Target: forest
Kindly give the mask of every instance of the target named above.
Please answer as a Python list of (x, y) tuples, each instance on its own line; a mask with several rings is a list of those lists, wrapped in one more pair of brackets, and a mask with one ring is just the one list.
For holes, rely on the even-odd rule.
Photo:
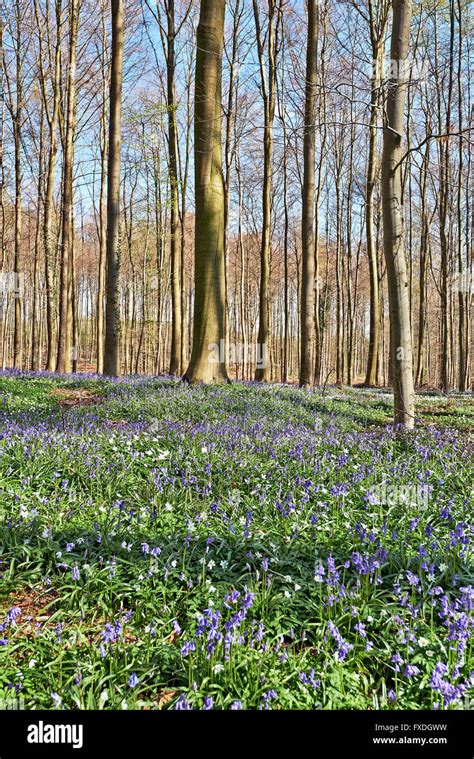
[[(218, 330), (211, 336), (230, 377), (305, 384), (390, 385), (393, 380), (390, 353), (390, 266), (384, 255), (383, 168), (390, 160), (396, 172), (398, 213), (392, 238), (406, 250), (406, 260), (397, 274), (409, 303), (392, 305), (408, 346), (394, 335), (395, 349), (410, 350), (415, 387), (465, 390), (471, 388), (471, 307), (474, 215), (472, 197), (472, 18), (464, 1), (415, 3), (404, 50), (390, 50), (390, 2), (317, 2), (307, 22), (304, 2), (230, 2), (216, 52), (198, 48), (198, 2), (132, 1), (117, 9), (115, 47), (109, 3), (21, 1), (4, 4), (1, 39), (0, 245), (2, 262), (1, 349), (3, 367), (103, 373), (106, 352), (106, 302), (115, 304), (116, 373), (185, 374), (192, 353), (194, 313), (202, 314), (201, 251), (194, 251), (194, 236), (203, 235), (201, 250), (210, 253), (211, 229), (200, 232), (199, 144), (219, 152), (219, 263)], [(195, 74), (201, 66), (218, 99), (214, 135), (206, 133), (211, 103), (195, 103)], [(389, 104), (392, 76), (403, 76), (396, 103)], [(121, 160), (110, 200), (109, 150), (111, 162)], [(111, 223), (117, 240), (112, 265), (106, 239)], [(211, 74), (206, 53), (221, 56), (219, 70)], [(402, 144), (384, 145), (384, 137), (400, 129)], [(409, 23), (403, 6), (399, 24)]]
[(474, 682), (472, 513), (474, 430), (472, 297), (474, 291), (473, 16), (465, 0), (0, 0), (0, 710), (63, 710), (374, 711), (471, 709)]

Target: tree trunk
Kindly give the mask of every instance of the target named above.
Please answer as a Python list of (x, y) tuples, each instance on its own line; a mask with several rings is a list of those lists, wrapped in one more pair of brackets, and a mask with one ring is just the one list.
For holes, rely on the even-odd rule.
[(100, 120), (100, 134), (99, 138), (100, 154), (100, 188), (99, 211), (99, 264), (97, 298), (97, 322), (96, 339), (97, 373), (102, 375), (104, 368), (104, 304), (106, 269), (106, 215), (107, 139), (107, 92), (108, 70), (106, 61), (107, 39), (105, 14), (103, 12), (102, 21), (102, 43), (101, 58), (102, 94), (102, 108)]
[(39, 143), (38, 166), (37, 201), (37, 208), (34, 249), (34, 269), (33, 278), (31, 340), (30, 366), (33, 371), (38, 370), (39, 330), (39, 326), (41, 322), (41, 311), (37, 320), (38, 305), (39, 277), (40, 229), (41, 224), (40, 220), (41, 216), (40, 212), (43, 187), (43, 146), (44, 136), (43, 132), (44, 120), (44, 106), (42, 105), (41, 110)]
[(317, 68), (318, 22), (317, 0), (308, 0), (308, 16), (306, 70), (304, 140), (303, 150), (304, 172), (302, 199), (302, 269), (301, 306), (301, 346), (299, 383), (301, 387), (311, 385), (313, 380), (312, 366), (312, 358), (314, 339), (315, 264), (314, 249), (315, 240), (314, 221), (315, 199), (315, 156), (316, 132)]
[(394, 391), (394, 422), (410, 430), (414, 425), (414, 397), (411, 338), (407, 272), (404, 243), (401, 176), (402, 142), (406, 85), (406, 61), (409, 49), (411, 13), (411, 0), (393, 0), (393, 15), (391, 45), (391, 56), (393, 75), (389, 81), (383, 139), (382, 176), (382, 188), (384, 239), (384, 251), (387, 270), (391, 334), (390, 345), (392, 376)]
[(72, 368), (71, 340), (72, 336), (71, 281), (71, 266), (72, 256), (71, 243), (73, 239), (72, 227), (73, 209), (73, 160), (75, 117), (75, 84), (77, 39), (79, 19), (79, 9), (78, 0), (71, 0), (70, 5), (69, 32), (69, 51), (66, 99), (67, 105), (65, 143), (64, 150), (63, 175), (61, 255), (58, 349), (56, 367), (56, 371), (63, 373), (70, 373)]
[(274, 0), (268, 0), (268, 27), (267, 31), (268, 67), (268, 75), (265, 71), (264, 54), (264, 40), (262, 36), (257, 0), (254, 0), (253, 5), (257, 36), (257, 41), (264, 107), (264, 156), (262, 202), (262, 230), (260, 255), (259, 316), (259, 323), (257, 341), (258, 356), (263, 358), (261, 365), (256, 367), (255, 380), (264, 382), (269, 380), (270, 374), (269, 360), (270, 352), (269, 301), (270, 253), (271, 239), (271, 199), (272, 177), (273, 143), (273, 123), (275, 107), (276, 87), (276, 58), (275, 25), (276, 4)]
[(167, 7), (167, 48), (166, 52), (167, 80), (168, 141), (169, 159), (170, 213), (170, 234), (171, 286), (172, 318), (170, 369), (170, 375), (179, 375), (181, 368), (181, 313), (180, 290), (180, 250), (178, 237), (179, 223), (178, 169), (177, 162), (177, 132), (175, 94), (175, 19), (174, 0), (168, 0)]
[[(43, 233), (45, 277), (46, 287), (46, 322), (47, 348), (46, 371), (54, 371), (56, 364), (55, 324), (54, 310), (53, 259), (52, 230), (53, 200), (57, 147), (57, 133), (60, 98), (60, 73), (62, 10), (62, 0), (56, 0), (55, 10), (56, 24), (56, 33), (54, 53), (54, 65), (51, 66), (53, 73), (51, 84), (52, 88), (53, 100), (51, 112), (48, 107), (48, 97), (45, 79), (43, 60), (43, 41), (40, 33), (39, 38), (39, 56), (40, 81), (44, 106), (49, 128), (49, 144), (43, 214)], [(35, 1), (35, 11), (38, 27), (40, 23), (37, 6)]]
[(418, 386), (422, 384), (425, 358), (425, 341), (426, 321), (427, 317), (426, 312), (426, 281), (429, 238), (429, 222), (426, 208), (427, 186), (427, 179), (429, 163), (429, 143), (428, 141), (420, 170), (421, 229), (420, 234), (419, 264), (420, 268), (420, 282), (418, 320), (418, 340), (415, 383)]
[[(379, 79), (374, 76), (371, 83), (371, 108), (369, 134), (369, 146), (366, 191), (366, 234), (367, 254), (369, 266), (370, 288), (370, 327), (367, 366), (365, 384), (370, 387), (377, 385), (377, 369), (380, 335), (380, 304), (378, 263), (374, 232), (374, 196), (376, 173), (376, 142), (379, 94)], [(376, 53), (377, 69), (381, 56), (381, 47), (375, 47)]]
[(215, 382), (228, 380), (225, 357), (220, 355), (221, 341), (225, 341), (224, 192), (222, 166), (221, 117), (222, 60), (225, 8), (225, 0), (208, 0), (201, 4), (197, 38), (197, 48), (195, 86), (195, 182), (196, 204), (195, 237), (195, 286), (193, 340), (191, 359), (184, 378), (188, 382)]
[(112, 0), (112, 43), (111, 62), (108, 163), (107, 212), (107, 266), (106, 289), (106, 324), (104, 366), (104, 373), (109, 376), (117, 376), (119, 371), (119, 351), (120, 329), (119, 296), (118, 290), (120, 265), (119, 242), (120, 208), (120, 165), (122, 78), (124, 38), (123, 21), (123, 0)]

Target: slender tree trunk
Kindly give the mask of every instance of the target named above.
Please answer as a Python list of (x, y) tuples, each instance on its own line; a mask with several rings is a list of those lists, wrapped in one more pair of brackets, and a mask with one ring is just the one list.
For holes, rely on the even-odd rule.
[(187, 111), (185, 146), (184, 169), (182, 168), (182, 163), (180, 161), (181, 209), (181, 224), (180, 271), (181, 334), (180, 354), (180, 362), (181, 370), (185, 369), (184, 368), (188, 353), (188, 348), (185, 343), (186, 339), (186, 216), (187, 194), (191, 149), (192, 111), (191, 85), (192, 77), (192, 57), (186, 84), (187, 96), (187, 100), (186, 113)]
[(284, 259), (284, 310), (283, 355), (282, 382), (287, 384), (289, 376), (289, 272), (289, 219), (288, 196), (288, 141), (286, 133), (286, 122), (284, 122), (283, 133), (284, 148), (283, 171), (284, 221), (283, 255)]
[(70, 250), (70, 271), (69, 284), (70, 294), (68, 303), (70, 327), (71, 354), (72, 372), (77, 372), (79, 356), (79, 336), (78, 313), (75, 258), (74, 235), (74, 205), (71, 216), (69, 252)]
[(168, 0), (166, 8), (167, 12), (167, 47), (166, 51), (167, 85), (168, 137), (169, 166), (170, 208), (170, 235), (171, 284), (172, 319), (171, 340), (170, 375), (179, 375), (181, 368), (181, 313), (180, 290), (180, 251), (178, 235), (179, 231), (179, 210), (177, 148), (177, 131), (175, 93), (175, 17), (174, 0)]
[[(449, 348), (452, 331), (450, 327), (449, 266), (450, 251), (448, 223), (450, 194), (450, 141), (448, 135), (440, 144), (440, 184), (439, 195), (440, 229), (441, 269), (441, 321), (442, 329), (441, 352), (441, 384), (444, 392), (448, 394), (450, 385), (450, 348)], [(449, 49), (449, 61), (446, 112), (445, 119), (445, 130), (447, 136), (451, 129), (451, 112), (453, 88), (454, 48), (454, 24), (453, 1), (450, 0), (450, 26)], [(440, 110), (440, 132), (442, 128), (441, 115)]]
[(345, 368), (347, 385), (351, 386), (353, 379), (353, 365), (354, 361), (353, 356), (354, 332), (354, 301), (355, 299), (352, 267), (353, 263), (352, 228), (352, 196), (354, 179), (353, 175), (354, 171), (354, 147), (356, 138), (355, 133), (354, 115), (352, 111), (352, 105), (354, 98), (354, 87), (352, 81), (351, 102), (351, 109), (350, 120), (351, 124), (349, 153), (348, 156), (349, 160), (347, 186), (347, 202), (346, 217), (347, 221), (346, 225), (347, 229), (346, 235), (347, 249), (347, 327), (346, 348), (346, 366)]
[(100, 120), (100, 187), (99, 210), (99, 266), (96, 310), (97, 309), (96, 350), (97, 358), (97, 373), (102, 375), (104, 368), (104, 305), (106, 270), (106, 194), (107, 172), (107, 93), (108, 71), (106, 58), (107, 38), (104, 11), (102, 21), (102, 48), (101, 52), (102, 58), (101, 64), (102, 84), (102, 108)]
[(426, 282), (429, 236), (429, 224), (426, 206), (427, 183), (427, 179), (429, 160), (429, 143), (428, 141), (420, 172), (421, 175), (420, 180), (421, 194), (420, 198), (421, 212), (420, 250), (419, 255), (420, 277), (419, 305), (418, 314), (418, 338), (417, 357), (415, 379), (415, 385), (421, 385), (423, 377), (425, 354), (426, 308)]
[(226, 328), (226, 347), (230, 349), (230, 311), (228, 299), (229, 292), (228, 283), (228, 258), (229, 254), (228, 245), (228, 231), (230, 208), (231, 174), (232, 162), (232, 129), (234, 117), (235, 75), (239, 24), (241, 15), (240, 4), (241, 0), (236, 0), (233, 10), (233, 23), (231, 53), (229, 61), (229, 87), (227, 101), (225, 126), (224, 173), (224, 224), (225, 272), (226, 306), (225, 310)]
[(162, 295), (163, 261), (163, 215), (161, 199), (161, 194), (160, 173), (161, 169), (160, 146), (153, 146), (153, 173), (154, 195), (155, 226), (156, 276), (157, 312), (157, 373), (161, 372), (162, 340)]
[[(374, 197), (376, 174), (376, 144), (379, 92), (379, 79), (374, 75), (371, 84), (371, 105), (369, 135), (368, 160), (366, 191), (366, 235), (367, 253), (369, 265), (370, 289), (370, 325), (368, 355), (365, 382), (366, 386), (375, 386), (377, 382), (377, 367), (380, 336), (380, 304), (378, 262), (374, 231)], [(381, 49), (377, 46), (375, 50), (375, 59), (378, 65), (381, 58)]]
[(264, 40), (262, 34), (257, 0), (253, 0), (253, 5), (257, 36), (257, 40), (264, 108), (264, 156), (262, 202), (262, 230), (260, 256), (259, 319), (257, 342), (258, 353), (263, 359), (260, 366), (256, 367), (255, 380), (264, 382), (269, 380), (270, 374), (269, 358), (270, 354), (269, 294), (270, 257), (271, 237), (271, 200), (272, 178), (273, 142), (273, 124), (275, 108), (276, 88), (276, 59), (275, 26), (276, 4), (275, 0), (268, 0), (268, 27), (267, 32), (268, 74), (265, 69), (264, 52)]
[(302, 274), (300, 326), (301, 338), (300, 370), (299, 383), (301, 387), (311, 385), (313, 380), (313, 363), (312, 359), (314, 340), (315, 263), (314, 252), (315, 237), (314, 224), (315, 196), (315, 157), (316, 135), (317, 73), (318, 21), (318, 0), (308, 0), (308, 19), (306, 65), (305, 108), (304, 140), (303, 149), (304, 173), (302, 199)]
[(37, 201), (37, 209), (34, 250), (33, 296), (32, 301), (32, 310), (30, 367), (34, 372), (38, 367), (38, 360), (39, 338), (38, 332), (41, 318), (37, 319), (39, 286), (39, 269), (40, 241), (41, 237), (40, 230), (41, 224), (40, 220), (41, 202), (43, 186), (43, 142), (44, 110), (42, 105), (41, 111), (40, 128), (38, 166)]
[(468, 298), (462, 285), (463, 277), (463, 233), (462, 200), (463, 181), (462, 177), (464, 165), (463, 154), (463, 137), (462, 133), (463, 121), (462, 53), (463, 49), (463, 8), (461, 0), (457, 0), (458, 44), (458, 71), (457, 75), (458, 105), (458, 130), (460, 134), (458, 142), (458, 172), (457, 205), (456, 209), (458, 232), (458, 241), (457, 260), (459, 281), (458, 286), (458, 344), (459, 352), (458, 375), (458, 384), (460, 392), (465, 392), (467, 388), (467, 343), (465, 337), (465, 329)]
[(336, 257), (335, 261), (336, 273), (336, 367), (336, 383), (338, 386), (342, 385), (343, 379), (342, 354), (343, 354), (342, 339), (343, 318), (342, 315), (342, 294), (341, 271), (341, 224), (342, 214), (340, 194), (341, 176), (342, 165), (340, 155), (336, 158), (337, 166), (335, 174), (336, 191)]
[(401, 174), (402, 144), (406, 87), (406, 61), (409, 49), (411, 14), (411, 0), (392, 0), (393, 14), (391, 44), (391, 56), (392, 66), (395, 70), (389, 81), (383, 139), (382, 176), (382, 188), (384, 235), (384, 251), (387, 269), (391, 336), (390, 344), (392, 375), (394, 390), (394, 422), (408, 429), (414, 427), (414, 397), (410, 319), (407, 272), (404, 243)]
[[(46, 287), (46, 324), (47, 346), (46, 371), (54, 371), (56, 364), (56, 356), (54, 302), (52, 228), (54, 183), (55, 177), (56, 160), (58, 145), (57, 138), (60, 98), (60, 89), (61, 67), (60, 63), (61, 49), (62, 6), (61, 0), (56, 0), (55, 9), (55, 17), (56, 23), (55, 34), (54, 61), (51, 66), (53, 72), (52, 79), (52, 94), (53, 98), (51, 112), (48, 107), (48, 97), (45, 79), (43, 60), (43, 42), (41, 34), (39, 35), (40, 49), (40, 81), (44, 106), (49, 128), (49, 148), (48, 153), (43, 214), (43, 233), (45, 277)], [(36, 1), (35, 10), (38, 27), (40, 26)]]
[[(320, 133), (320, 154), (318, 166), (315, 206), (315, 234), (314, 247), (315, 269), (315, 362), (314, 375), (316, 386), (321, 384), (323, 337), (322, 304), (321, 300), (322, 292), (321, 286), (322, 280), (320, 273), (320, 255), (319, 228), (321, 197), (323, 189), (323, 170), (325, 158), (325, 150), (327, 137), (326, 114), (326, 95), (323, 87), (319, 98), (318, 115), (318, 121), (323, 124)], [(319, 79), (320, 83), (325, 81), (325, 69), (327, 42), (327, 3), (322, 7), (320, 17), (318, 35), (321, 39), (321, 48), (319, 56), (320, 75)]]
[(112, 43), (109, 116), (107, 212), (107, 267), (106, 290), (106, 329), (105, 340), (104, 373), (110, 376), (117, 376), (119, 371), (120, 317), (119, 300), (120, 244), (119, 236), (120, 220), (120, 156), (121, 134), (122, 79), (124, 36), (123, 23), (123, 0), (112, 0)]
[(14, 213), (14, 238), (13, 281), (10, 288), (13, 299), (13, 366), (20, 369), (22, 365), (22, 312), (20, 266), (22, 231), (22, 145), (23, 93), (23, 68), (22, 31), (23, 21), (20, 0), (16, 0), (14, 8), (15, 28), (14, 50), (15, 54), (15, 80), (13, 88), (8, 73), (8, 67), (3, 60), (3, 66), (9, 93), (9, 108), (11, 116), (14, 146), (14, 174), (15, 190)]
[(72, 353), (71, 349), (72, 329), (71, 286), (71, 274), (73, 230), (73, 157), (74, 145), (76, 84), (75, 79), (76, 67), (77, 40), (79, 20), (79, 7), (78, 0), (70, 0), (69, 37), (69, 53), (67, 79), (67, 94), (66, 99), (67, 105), (63, 171), (62, 220), (61, 253), (58, 350), (57, 354), (56, 371), (63, 373), (70, 373), (72, 369)]
[[(0, 250), (1, 264), (0, 269), (3, 276), (6, 259), (6, 234), (5, 193), (4, 137), (5, 135), (5, 108), (4, 87), (5, 83), (4, 60), (5, 53), (3, 39), (3, 15), (0, 11), (0, 91), (1, 95), (0, 100), (0, 226)], [(4, 370), (6, 361), (5, 350), (5, 328), (7, 320), (7, 299), (3, 295), (1, 299), (0, 315), (1, 319), (1, 366)]]
[[(6, 257), (5, 220), (5, 176), (4, 153), (5, 121), (5, 108), (4, 87), (5, 83), (4, 66), (3, 20), (2, 14), (0, 12), (0, 91), (1, 95), (0, 100), (0, 226), (0, 253), (1, 263), (0, 267), (2, 274), (4, 270)], [(4, 320), (3, 303), (2, 304), (2, 321)]]
[(16, 9), (17, 42), (16, 53), (16, 109), (13, 127), (15, 151), (15, 228), (14, 261), (13, 269), (15, 280), (15, 289), (14, 308), (14, 327), (13, 360), (14, 367), (22, 367), (22, 344), (21, 340), (22, 318), (22, 302), (21, 298), (20, 265), (22, 230), (22, 178), (21, 155), (21, 132), (23, 105), (23, 84), (21, 34), (21, 21), (20, 2), (17, 0)]

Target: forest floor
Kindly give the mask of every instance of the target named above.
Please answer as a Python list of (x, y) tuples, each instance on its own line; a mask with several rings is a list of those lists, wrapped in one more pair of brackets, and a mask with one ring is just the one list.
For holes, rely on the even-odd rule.
[(421, 395), (417, 400), (418, 426), (412, 434), (396, 434), (391, 427), (392, 397), (385, 392), (346, 388), (309, 392), (292, 387), (245, 384), (194, 388), (166, 378), (102, 379), (8, 372), (0, 373), (0, 700), (19, 699), (25, 708), (146, 709), (166, 708), (323, 709), (469, 708), (473, 697), (472, 476), (474, 397)]

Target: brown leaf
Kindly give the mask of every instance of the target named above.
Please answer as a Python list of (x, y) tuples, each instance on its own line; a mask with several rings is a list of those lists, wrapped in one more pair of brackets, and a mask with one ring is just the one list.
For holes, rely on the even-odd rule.
[(172, 644), (180, 637), (180, 633), (174, 631), (165, 639), (167, 643)]
[(171, 689), (165, 689), (159, 693), (157, 698), (154, 702), (156, 705), (157, 709), (161, 709), (168, 703), (177, 695), (178, 691)]

